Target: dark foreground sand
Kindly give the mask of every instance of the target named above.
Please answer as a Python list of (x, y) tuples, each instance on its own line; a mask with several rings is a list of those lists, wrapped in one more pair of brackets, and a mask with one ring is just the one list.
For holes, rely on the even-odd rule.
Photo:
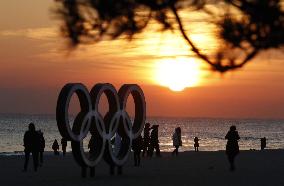
[(73, 186), (89, 185), (96, 186), (105, 185), (109, 186), (114, 185), (132, 186), (163, 185), (179, 186), (184, 185), (189, 185), (193, 186), (200, 185), (210, 185), (223, 186), (237, 185), (260, 186), (284, 186), (284, 150), (267, 150), (262, 152), (258, 151), (242, 151), (236, 159), (237, 170), (233, 172), (228, 171), (228, 163), (224, 152), (186, 152), (180, 153), (179, 157), (173, 157), (168, 153), (163, 153), (163, 158), (143, 158), (141, 167), (133, 167), (132, 156), (124, 169), (124, 173), (120, 176), (110, 176), (108, 167), (103, 161), (97, 166), (95, 178), (86, 178), (84, 179), (80, 177), (80, 169), (73, 159), (72, 155), (68, 154), (66, 157), (49, 155), (45, 157), (44, 166), (36, 173), (32, 171), (32, 162), (29, 163), (29, 172), (21, 172), (24, 160), (24, 156), (0, 156), (0, 186), (16, 185), (27, 186), (33, 185), (42, 186), (59, 186), (64, 185)]

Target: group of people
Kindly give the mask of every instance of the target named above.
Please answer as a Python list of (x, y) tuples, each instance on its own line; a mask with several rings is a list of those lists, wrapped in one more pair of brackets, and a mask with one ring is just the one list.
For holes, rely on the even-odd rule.
[[(141, 157), (141, 150), (142, 152), (142, 156), (152, 157), (156, 150), (156, 157), (161, 157), (158, 135), (158, 129), (159, 125), (150, 125), (150, 123), (146, 123), (144, 129), (144, 133), (143, 137), (141, 135), (133, 141), (132, 146), (134, 157), (134, 166), (140, 166)], [(27, 171), (28, 163), (30, 155), (31, 153), (33, 158), (34, 171), (37, 171), (38, 167), (43, 165), (43, 154), (45, 146), (45, 140), (43, 134), (41, 130), (36, 131), (34, 123), (30, 123), (28, 127), (29, 130), (25, 132), (24, 137), (24, 149), (25, 157), (24, 170), (22, 171)], [(235, 166), (234, 162), (235, 158), (239, 152), (238, 141), (240, 138), (235, 126), (231, 126), (228, 132), (225, 137), (227, 140), (226, 148), (226, 152), (230, 165), (230, 170), (235, 170)], [(174, 150), (171, 155), (178, 155), (178, 150), (181, 145), (182, 147), (181, 132), (181, 127), (176, 127), (172, 136)], [(59, 145), (57, 140), (55, 139), (52, 145), (53, 150), (55, 155), (59, 155)], [(62, 137), (61, 141), (63, 156), (66, 154), (67, 140)], [(199, 145), (199, 141), (198, 137), (194, 137), (194, 144), (195, 152), (198, 152)], [(261, 138), (261, 150), (263, 150), (266, 146), (266, 137)], [(89, 143), (90, 155), (93, 149), (92, 138)]]
[[(160, 152), (158, 134), (158, 129), (159, 125), (154, 125), (150, 128), (150, 123), (146, 123), (144, 129), (144, 134), (143, 139), (141, 135), (133, 141), (132, 147), (134, 156), (134, 166), (139, 166), (140, 164), (140, 154), (143, 149), (142, 156), (148, 155), (147, 156), (152, 158), (154, 150), (156, 150), (156, 156), (160, 157), (161, 156)], [(239, 152), (239, 148), (238, 141), (240, 137), (236, 129), (236, 126), (231, 126), (229, 131), (228, 132), (225, 137), (226, 140), (227, 138), (226, 152), (230, 165), (230, 170), (235, 170), (235, 166), (234, 161), (236, 156)], [(179, 147), (182, 146), (181, 133), (181, 129), (182, 128), (178, 127), (174, 130), (173, 136), (172, 134), (173, 145), (175, 148), (172, 154), (177, 156)], [(194, 146), (195, 152), (198, 152), (199, 145), (199, 141), (198, 137), (194, 137)], [(150, 132), (151, 128), (152, 130), (150, 134)]]
[[(173, 145), (175, 148), (173, 152), (172, 151), (172, 155), (176, 155), (177, 157), (178, 153), (178, 150), (181, 145), (182, 147), (181, 133), (181, 129), (182, 128), (178, 127), (176, 128), (175, 129), (175, 130), (172, 136), (173, 144)], [(198, 150), (199, 146), (199, 141), (198, 137), (195, 137), (194, 140), (194, 144), (195, 152), (196, 152), (200, 151)]]
[[(37, 171), (39, 167), (43, 166), (43, 155), (45, 147), (45, 139), (41, 130), (36, 130), (35, 127), (34, 123), (30, 123), (28, 126), (28, 130), (25, 132), (23, 141), (24, 143), (24, 148), (25, 158), (24, 167), (23, 171), (26, 172), (27, 171), (30, 154), (32, 154), (34, 171)], [(59, 155), (59, 145), (56, 139), (55, 139), (53, 145), (52, 143), (52, 148), (54, 152), (55, 155)], [(64, 157), (66, 153), (67, 141), (66, 139), (62, 138), (61, 141), (63, 155)]]
[[(226, 152), (230, 165), (230, 170), (235, 170), (235, 166), (234, 161), (236, 156), (239, 152), (238, 140), (240, 139), (240, 138), (235, 126), (231, 126), (229, 131), (228, 132), (225, 137), (226, 140), (227, 138)], [(178, 155), (178, 150), (181, 145), (182, 147), (181, 133), (181, 129), (180, 127), (176, 127), (172, 137), (173, 143), (174, 148), (175, 147), (174, 152), (173, 150), (172, 155)], [(194, 144), (195, 152), (198, 152), (199, 142), (199, 141), (198, 137), (195, 137), (194, 140)], [(267, 139), (263, 138), (261, 140), (261, 149), (263, 149), (266, 144), (266, 140)]]
[[(152, 157), (154, 154), (154, 150), (155, 152), (157, 157), (161, 157), (160, 151), (158, 135), (158, 129), (159, 125), (152, 125), (151, 127), (150, 123), (146, 123), (144, 129), (144, 133), (143, 138), (141, 134), (135, 139), (132, 142), (132, 147), (134, 158), (134, 166), (140, 166), (141, 158), (141, 153), (142, 151), (142, 156)], [(120, 135), (117, 132), (114, 137), (111, 141), (111, 143), (113, 147), (113, 153), (118, 155), (120, 147), (123, 140)], [(92, 157), (95, 153), (95, 146), (99, 144), (96, 144), (95, 136), (91, 136), (91, 137), (88, 144), (89, 153), (89, 157), (92, 158)]]
[[(52, 145), (52, 148), (54, 152), (54, 155), (59, 155), (59, 145), (57, 140), (55, 139)], [(64, 138), (62, 138), (61, 141), (62, 151), (64, 157), (66, 153), (67, 144), (67, 140)]]
[(37, 171), (38, 167), (43, 165), (43, 154), (45, 146), (45, 140), (43, 135), (43, 131), (42, 133), (41, 130), (36, 131), (35, 129), (35, 125), (32, 123), (30, 123), (28, 127), (30, 129), (24, 133), (24, 146), (25, 160), (24, 167), (23, 171), (27, 171), (28, 163), (30, 155), (31, 154), (32, 154), (33, 160), (34, 171)]
[[(237, 130), (235, 125), (231, 126), (229, 131), (228, 132), (225, 137), (225, 139), (227, 139), (226, 149), (226, 153), (230, 164), (230, 170), (233, 171), (235, 170), (235, 165), (234, 161), (239, 152), (239, 148), (238, 141), (240, 138), (240, 137)], [(173, 145), (175, 148), (172, 154), (178, 155), (178, 149), (181, 145), (182, 147), (181, 134), (181, 129), (180, 127), (176, 127), (172, 137), (173, 143)], [(194, 144), (195, 152), (198, 152), (199, 142), (199, 141), (198, 137), (195, 137), (194, 140)], [(260, 139), (261, 143), (261, 150), (265, 150), (263, 149), (266, 148), (266, 138), (264, 137)]]
[(144, 129), (144, 134), (142, 139), (142, 135), (141, 135), (133, 141), (132, 146), (132, 148), (134, 156), (134, 166), (140, 166), (140, 155), (142, 151), (142, 156), (152, 157), (155, 150), (157, 158), (158, 157), (161, 157), (159, 144), (158, 133), (158, 129), (159, 125), (152, 125), (151, 127), (150, 123), (146, 123)]
[[(144, 134), (142, 138), (142, 135), (141, 135), (133, 141), (132, 148), (134, 156), (134, 166), (139, 166), (141, 158), (140, 159), (141, 150), (142, 152), (142, 156), (152, 157), (155, 151), (157, 157), (161, 157), (158, 135), (158, 129), (159, 125), (152, 125), (151, 127), (150, 123), (146, 123), (144, 129)], [(178, 155), (178, 150), (181, 145), (182, 147), (181, 132), (181, 127), (176, 127), (172, 137), (173, 143), (174, 148), (175, 146), (174, 152), (173, 150), (172, 155)], [(199, 142), (198, 136), (194, 138), (194, 142), (195, 151), (198, 152)]]

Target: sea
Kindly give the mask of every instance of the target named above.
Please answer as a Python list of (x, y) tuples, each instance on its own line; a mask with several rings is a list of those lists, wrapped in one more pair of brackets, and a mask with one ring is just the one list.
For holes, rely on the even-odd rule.
[[(214, 151), (225, 150), (226, 141), (224, 137), (232, 124), (236, 126), (240, 136), (239, 145), (241, 150), (260, 150), (260, 138), (266, 137), (267, 141), (267, 149), (284, 149), (284, 119), (235, 119), (213, 118), (179, 118), (157, 117), (150, 117), (146, 120), (152, 125), (159, 125), (159, 138), (161, 151), (173, 151), (172, 140), (172, 136), (173, 132), (176, 127), (181, 127), (182, 133), (182, 140), (183, 144), (179, 151), (194, 151), (193, 143), (194, 144), (193, 140), (195, 136), (200, 139), (199, 144), (200, 144), (199, 151)], [(55, 116), (53, 115), (37, 115), (15, 114), (0, 114), (0, 153), (9, 155), (12, 154), (22, 154), (24, 149), (23, 144), (23, 137), (25, 132), (28, 128), (28, 124), (32, 121), (35, 125), (37, 130), (41, 130), (44, 134), (46, 145), (45, 151), (52, 151), (51, 147), (54, 140), (56, 139), (60, 142), (61, 136), (58, 129)], [(71, 151), (71, 144), (68, 144), (67, 151)], [(87, 144), (83, 146), (87, 149)]]

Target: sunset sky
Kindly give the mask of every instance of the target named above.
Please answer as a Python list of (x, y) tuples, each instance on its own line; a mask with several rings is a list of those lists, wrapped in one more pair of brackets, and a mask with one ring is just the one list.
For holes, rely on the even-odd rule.
[[(0, 113), (54, 114), (58, 93), (67, 82), (82, 82), (90, 89), (94, 84), (104, 82), (112, 83), (118, 88), (125, 83), (137, 83), (143, 88), (146, 98), (148, 116), (214, 117), (251, 118), (284, 118), (284, 73), (283, 50), (272, 50), (261, 54), (251, 63), (240, 70), (221, 75), (210, 71), (207, 65), (197, 59), (189, 52), (190, 48), (180, 37), (178, 33), (167, 32), (159, 33), (154, 22), (146, 32), (139, 35), (133, 41), (129, 42), (122, 38), (116, 41), (104, 41), (97, 44), (79, 47), (73, 51), (67, 51), (67, 41), (60, 36), (59, 27), (60, 23), (55, 17), (51, 10), (54, 2), (50, 0), (10, 0), (8, 1), (0, 1)], [(212, 39), (212, 28), (202, 22), (202, 16), (196, 15), (195, 20), (190, 26), (194, 27), (192, 39), (199, 42), (201, 46), (206, 46), (208, 51), (213, 50), (216, 46)]]

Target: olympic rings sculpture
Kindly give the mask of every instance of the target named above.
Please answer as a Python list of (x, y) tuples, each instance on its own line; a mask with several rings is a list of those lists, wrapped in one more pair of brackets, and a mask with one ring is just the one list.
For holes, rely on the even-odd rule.
[[(69, 83), (62, 88), (57, 101), (56, 116), (57, 124), (59, 131), (63, 138), (71, 142), (73, 156), (78, 164), (83, 168), (89, 167), (91, 168), (96, 166), (100, 162), (102, 158), (111, 166), (122, 166), (127, 160), (132, 144), (132, 140), (138, 137), (141, 133), (144, 127), (146, 112), (146, 104), (144, 94), (141, 88), (135, 84), (124, 84), (117, 92), (113, 85), (107, 83), (103, 84), (97, 84), (89, 91), (82, 83)], [(80, 103), (80, 111), (75, 118), (72, 127), (70, 126), (68, 113), (69, 105), (71, 98), (76, 93)], [(84, 152), (83, 144), (83, 140), (87, 135), (90, 132), (94, 141), (95, 147), (91, 157)], [(133, 122), (131, 121), (130, 117), (126, 111), (126, 106), (129, 95), (133, 96), (135, 107), (135, 116)], [(104, 118), (98, 109), (100, 99), (103, 94), (105, 94), (110, 108)], [(119, 135), (121, 142), (120, 147), (115, 154), (112, 141), (115, 135)]]

